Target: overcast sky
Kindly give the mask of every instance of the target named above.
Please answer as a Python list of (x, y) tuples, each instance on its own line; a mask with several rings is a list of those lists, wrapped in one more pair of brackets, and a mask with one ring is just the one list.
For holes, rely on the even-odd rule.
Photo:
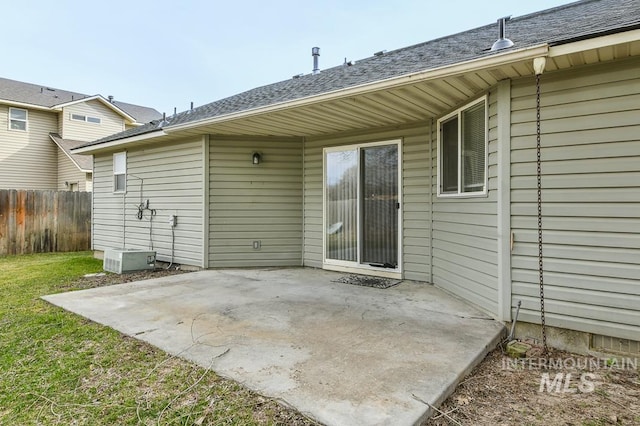
[(327, 68), (344, 63), (344, 58), (355, 60), (371, 56), (375, 51), (396, 49), (495, 22), (497, 18), (508, 15), (518, 16), (571, 2), (567, 0), (516, 1), (512, 0), (437, 0), (337, 0), (297, 1), (285, 0), (247, 1), (237, 0), (183, 1), (109, 0), (102, 1), (42, 0), (1, 0), (4, 19), (1, 28), (3, 43), (0, 76), (7, 78), (89, 94), (113, 95), (118, 100), (153, 107), (162, 112), (172, 113), (175, 106), (180, 111), (188, 109), (191, 101), (197, 106), (301, 73), (309, 73), (312, 69), (311, 47), (321, 47), (320, 68)]

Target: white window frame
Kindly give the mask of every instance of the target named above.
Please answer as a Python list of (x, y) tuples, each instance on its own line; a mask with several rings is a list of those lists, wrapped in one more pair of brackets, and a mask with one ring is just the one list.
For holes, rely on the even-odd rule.
[[(21, 108), (15, 108), (11, 107), (10, 106), (9, 111), (8, 129), (12, 131), (28, 132), (29, 128), (28, 121), (28, 110)], [(23, 111), (25, 114), (25, 119), (21, 119), (13, 118), (12, 116), (12, 112), (14, 111)], [(13, 121), (26, 123), (25, 124), (25, 129), (18, 129), (12, 128), (11, 124)]]
[[(437, 120), (437, 196), (443, 198), (461, 198), (484, 197), (488, 196), (488, 134), (489, 130), (488, 109), (488, 100), (486, 95), (469, 103), (444, 116)], [(462, 122), (461, 115), (463, 111), (472, 108), (480, 103), (484, 103), (485, 117), (484, 121), (485, 125), (484, 134), (485, 138), (484, 145), (485, 149), (484, 156), (484, 181), (482, 190), (471, 192), (462, 192), (462, 131), (461, 126)], [(442, 123), (447, 121), (457, 115), (458, 123), (458, 178), (457, 176), (458, 185), (457, 192), (442, 192), (442, 173), (443, 169), (442, 164)]]
[[(323, 175), (322, 180), (323, 190), (322, 217), (323, 221), (322, 242), (323, 269), (331, 270), (350, 273), (356, 273), (375, 276), (401, 279), (403, 275), (403, 196), (402, 171), (403, 167), (402, 158), (402, 139), (392, 139), (392, 140), (344, 145), (323, 148)], [(398, 253), (398, 264), (396, 269), (374, 267), (360, 262), (361, 253), (359, 247), (356, 261), (345, 261), (327, 258), (326, 251), (326, 230), (328, 225), (327, 221), (326, 208), (327, 199), (326, 194), (327, 190), (326, 186), (327, 172), (327, 153), (348, 150), (356, 150), (358, 159), (360, 156), (360, 149), (375, 146), (383, 146), (387, 145), (396, 145), (398, 156), (398, 201), (400, 208), (398, 211), (398, 239), (397, 243)], [(359, 199), (357, 210), (357, 234), (358, 244), (360, 244), (362, 238), (361, 219), (361, 203)], [(358, 177), (357, 186), (357, 193), (360, 195), (361, 181)], [(358, 171), (357, 175), (360, 176), (360, 164), (358, 161)]]
[[(113, 193), (125, 193), (127, 188), (126, 176), (127, 172), (127, 155), (126, 150), (122, 152), (114, 153), (113, 156)], [(124, 175), (124, 188), (121, 189), (117, 187), (117, 176), (121, 176), (119, 175)], [(124, 164), (120, 164), (118, 160), (119, 158), (123, 159)]]
[(74, 121), (78, 121), (90, 123), (95, 124), (101, 124), (101, 119), (98, 117), (86, 116), (88, 115), (74, 113), (70, 113), (70, 119)]

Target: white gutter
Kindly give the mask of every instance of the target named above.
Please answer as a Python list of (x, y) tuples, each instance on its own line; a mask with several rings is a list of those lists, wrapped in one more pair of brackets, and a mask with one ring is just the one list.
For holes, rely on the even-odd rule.
[(241, 111), (167, 127), (163, 128), (167, 134), (178, 131), (211, 124), (273, 112), (345, 97), (352, 95), (358, 95), (366, 93), (435, 79), (468, 72), (495, 67), (547, 55), (549, 48), (548, 44), (535, 46), (498, 54), (483, 58), (471, 60), (428, 70), (354, 86), (344, 89), (340, 89), (320, 94)]
[(135, 142), (137, 142), (155, 138), (158, 137), (167, 136), (167, 133), (160, 129), (151, 132), (140, 135), (129, 137), (95, 145), (77, 148), (70, 150), (75, 154), (81, 154), (86, 153), (88, 154), (103, 150), (105, 150)]
[(13, 107), (17, 107), (47, 111), (55, 111), (52, 107), (48, 107), (31, 104), (20, 102), (2, 99), (0, 99), (0, 104), (5, 104)]
[(613, 46), (621, 44), (628, 43), (640, 40), (640, 29), (628, 31), (582, 40), (570, 43), (549, 47), (549, 57), (553, 57), (562, 56), (585, 51), (590, 50)]

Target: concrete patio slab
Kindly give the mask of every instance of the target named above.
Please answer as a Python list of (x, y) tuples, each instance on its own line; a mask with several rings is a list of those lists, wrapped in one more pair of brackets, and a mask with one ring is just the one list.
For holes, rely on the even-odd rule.
[(504, 331), (503, 325), (459, 300), (428, 284), (406, 281), (388, 289), (377, 289), (333, 282), (344, 274), (308, 268), (251, 270), (210, 270), (106, 287), (45, 296), (47, 301), (187, 359), (243, 384), (264, 395), (280, 399), (320, 422), (331, 425), (411, 425), (419, 422), (430, 413), (429, 404), (437, 406), (450, 394), (460, 379), (498, 343)]

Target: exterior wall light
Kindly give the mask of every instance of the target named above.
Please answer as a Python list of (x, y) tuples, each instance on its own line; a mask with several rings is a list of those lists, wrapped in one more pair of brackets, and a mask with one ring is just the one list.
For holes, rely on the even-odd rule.
[(252, 163), (253, 165), (257, 165), (260, 164), (261, 160), (261, 154), (257, 152), (254, 152), (252, 155)]

